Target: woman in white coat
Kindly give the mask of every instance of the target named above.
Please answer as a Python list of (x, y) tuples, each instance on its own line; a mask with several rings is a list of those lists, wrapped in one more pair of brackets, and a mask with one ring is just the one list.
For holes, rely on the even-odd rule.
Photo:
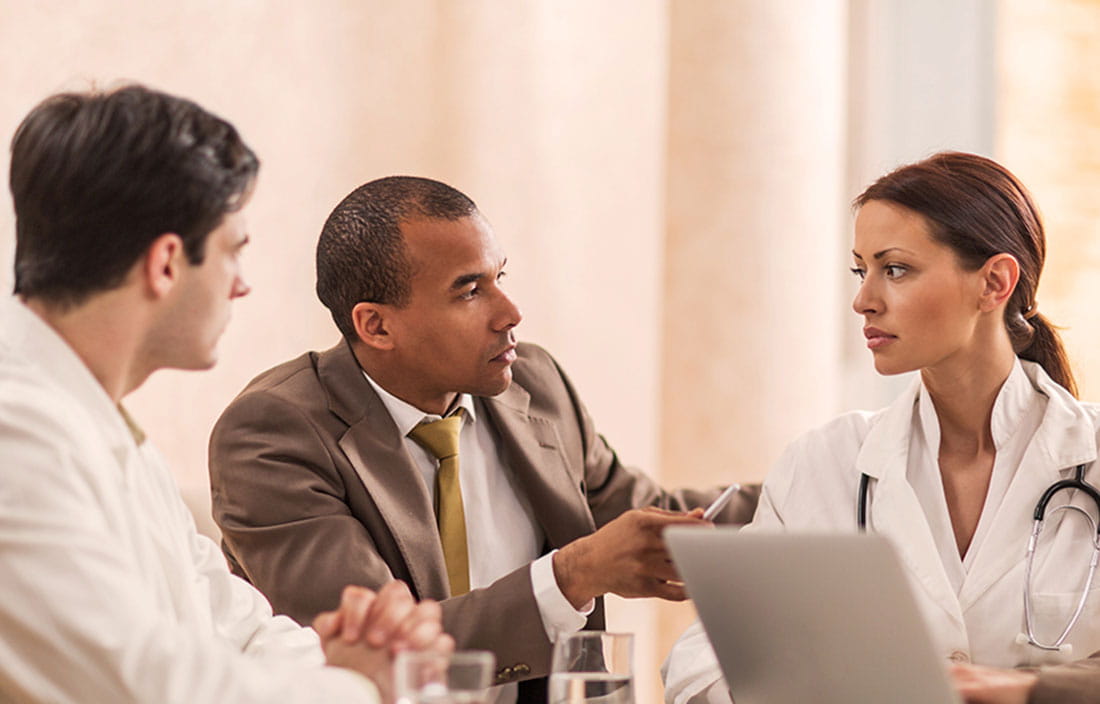
[[(1092, 466), (1097, 456), (1100, 408), (1076, 401), (1076, 386), (1057, 332), (1037, 310), (1035, 294), (1045, 254), (1044, 230), (1029, 194), (1013, 175), (996, 163), (973, 154), (943, 153), (884, 175), (857, 198), (852, 271), (862, 280), (852, 308), (865, 319), (864, 333), (877, 371), (887, 375), (919, 370), (921, 375), (894, 404), (876, 413), (851, 412), (799, 438), (788, 448), (767, 479), (755, 518), (746, 531), (857, 531), (857, 499), (862, 474), (868, 478), (866, 529), (893, 539), (935, 643), (949, 661), (1011, 668), (1064, 662), (1100, 649), (1100, 579), (1091, 589), (1080, 617), (1060, 650), (1044, 650), (1027, 641), (1023, 601), (1026, 550), (1037, 500), (1052, 483), (1072, 476), (1078, 465)], [(1079, 512), (1052, 510), (1069, 502), (1096, 518), (1096, 505), (1081, 491), (1061, 491), (1055, 498), (1037, 551), (1032, 578), (1032, 612), (1037, 642), (1055, 641), (1074, 614), (1086, 577), (1097, 532)], [(698, 622), (681, 637), (665, 664), (666, 702), (729, 702), (729, 692)], [(1029, 701), (1042, 701), (1042, 676)]]

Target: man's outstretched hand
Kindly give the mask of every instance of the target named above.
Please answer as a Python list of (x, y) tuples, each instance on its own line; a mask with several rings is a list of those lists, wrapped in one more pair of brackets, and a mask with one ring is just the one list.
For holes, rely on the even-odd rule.
[(702, 508), (688, 513), (678, 513), (650, 507), (627, 511), (592, 534), (576, 540), (558, 551), (553, 558), (554, 575), (563, 594), (575, 608), (581, 608), (592, 599), (610, 592), (625, 597), (656, 597), (679, 602), (688, 598), (674, 568), (662, 537), (665, 528), (676, 525), (709, 526), (711, 522), (702, 520)]

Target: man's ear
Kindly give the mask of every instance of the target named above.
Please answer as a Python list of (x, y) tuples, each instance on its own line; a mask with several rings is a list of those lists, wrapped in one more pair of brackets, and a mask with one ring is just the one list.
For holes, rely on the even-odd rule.
[(979, 303), (980, 309), (984, 312), (989, 312), (995, 310), (1010, 298), (1014, 291), (1018, 282), (1020, 270), (1018, 261), (1013, 255), (1006, 253), (999, 253), (987, 259), (981, 270), (983, 286)]
[(388, 323), (388, 315), (391, 306), (369, 302), (360, 302), (355, 305), (351, 312), (351, 318), (359, 340), (370, 348), (380, 350), (389, 350), (394, 348), (394, 339)]
[(143, 259), (139, 264), (141, 276), (146, 290), (155, 298), (164, 298), (179, 281), (183, 267), (188, 264), (182, 240), (179, 235), (172, 233), (161, 234), (149, 247)]

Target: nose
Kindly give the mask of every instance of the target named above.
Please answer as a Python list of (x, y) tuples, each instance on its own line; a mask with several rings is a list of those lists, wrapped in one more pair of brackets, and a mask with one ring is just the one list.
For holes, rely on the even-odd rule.
[(872, 285), (870, 277), (866, 277), (860, 284), (852, 303), (852, 307), (855, 313), (862, 315), (867, 315), (881, 312), (882, 307), (882, 303)]
[(250, 286), (242, 277), (238, 276), (234, 281), (233, 287), (231, 291), (231, 299), (239, 298), (248, 295), (251, 290)]
[(503, 290), (498, 289), (499, 299), (498, 304), (499, 308), (493, 322), (493, 330), (496, 332), (505, 332), (517, 326), (522, 320), (522, 313), (518, 307)]

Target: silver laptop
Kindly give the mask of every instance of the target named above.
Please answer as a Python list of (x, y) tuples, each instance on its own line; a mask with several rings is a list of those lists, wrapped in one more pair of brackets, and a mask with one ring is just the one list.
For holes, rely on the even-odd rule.
[(848, 704), (889, 702), (893, 704), (954, 704), (958, 701), (948, 681), (945, 661), (938, 657), (895, 552), (884, 537), (873, 535), (742, 534), (736, 529), (669, 528), (664, 534), (673, 558), (700, 615), (736, 704)]

